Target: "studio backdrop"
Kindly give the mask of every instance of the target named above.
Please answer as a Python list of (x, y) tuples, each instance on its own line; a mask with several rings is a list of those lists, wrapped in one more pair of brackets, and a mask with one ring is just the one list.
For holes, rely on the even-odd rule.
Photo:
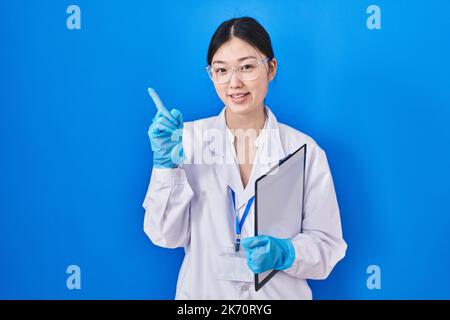
[(326, 280), (310, 282), (315, 299), (387, 299), (450, 298), (450, 128), (450, 28), (449, 24), (450, 2), (442, 0), (415, 1), (307, 0), (277, 1), (28, 1), (0, 1), (0, 299), (173, 299), (180, 265), (184, 254), (183, 249), (168, 250), (154, 246), (143, 231), (144, 210), (142, 206), (152, 170), (152, 156), (147, 131), (156, 110), (147, 92), (148, 85), (155, 88), (167, 107), (181, 109), (186, 121), (217, 115), (223, 107), (205, 70), (207, 50), (212, 34), (221, 22), (233, 17), (250, 16), (257, 19), (269, 32), (279, 66), (276, 78), (270, 85), (266, 101), (279, 120), (313, 137), (326, 152), (333, 176), (341, 214), (344, 238), (348, 244), (347, 254)]

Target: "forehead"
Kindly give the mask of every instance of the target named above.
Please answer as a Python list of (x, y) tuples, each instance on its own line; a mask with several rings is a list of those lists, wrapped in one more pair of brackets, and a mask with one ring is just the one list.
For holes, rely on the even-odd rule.
[(223, 61), (227, 63), (231, 63), (236, 62), (243, 57), (252, 56), (258, 59), (262, 55), (259, 51), (253, 47), (248, 43), (236, 37), (232, 37), (230, 40), (222, 45), (213, 56), (212, 63), (216, 61)]

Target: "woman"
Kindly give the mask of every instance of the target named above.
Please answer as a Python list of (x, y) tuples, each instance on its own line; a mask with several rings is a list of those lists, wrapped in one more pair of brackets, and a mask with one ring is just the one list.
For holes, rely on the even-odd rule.
[[(342, 236), (339, 211), (332, 178), (325, 153), (309, 136), (277, 121), (274, 115), (264, 102), (270, 81), (276, 76), (277, 64), (268, 33), (255, 19), (245, 17), (224, 21), (212, 36), (207, 57), (207, 69), (218, 95), (225, 106), (218, 116), (184, 123), (180, 111), (173, 109), (169, 113), (155, 96), (158, 111), (148, 132), (154, 156), (154, 165), (148, 190), (143, 205), (145, 209), (144, 230), (154, 244), (168, 248), (184, 247), (185, 253), (177, 284), (176, 299), (313, 299), (306, 279), (326, 279), (336, 263), (344, 257), (347, 248)], [(305, 144), (307, 145), (302, 230), (291, 239), (280, 239), (264, 235), (253, 237), (254, 223), (253, 207), (254, 181), (281, 159)], [(274, 269), (280, 271), (257, 292), (253, 287), (254, 274)], [(238, 239), (243, 239), (240, 247)]]

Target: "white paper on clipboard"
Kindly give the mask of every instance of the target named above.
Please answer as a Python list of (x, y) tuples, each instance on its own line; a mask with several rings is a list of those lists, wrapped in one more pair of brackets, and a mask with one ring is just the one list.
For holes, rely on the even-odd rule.
[[(306, 143), (304, 145), (280, 161), (265, 174), (255, 181), (255, 236), (260, 235), (266, 235), (281, 238), (291, 238), (301, 232), (302, 217), (303, 211), (305, 165), (306, 163)], [(255, 276), (255, 290), (258, 291), (279, 271), (275, 270), (270, 270), (256, 275)]]

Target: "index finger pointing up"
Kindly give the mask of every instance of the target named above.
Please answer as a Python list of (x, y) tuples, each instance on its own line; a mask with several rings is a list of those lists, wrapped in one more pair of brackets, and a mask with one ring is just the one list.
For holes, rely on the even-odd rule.
[(154, 89), (149, 87), (148, 90), (149, 95), (150, 95), (158, 110), (167, 118), (172, 122), (177, 123), (177, 121), (172, 115), (164, 106), (161, 100)]

